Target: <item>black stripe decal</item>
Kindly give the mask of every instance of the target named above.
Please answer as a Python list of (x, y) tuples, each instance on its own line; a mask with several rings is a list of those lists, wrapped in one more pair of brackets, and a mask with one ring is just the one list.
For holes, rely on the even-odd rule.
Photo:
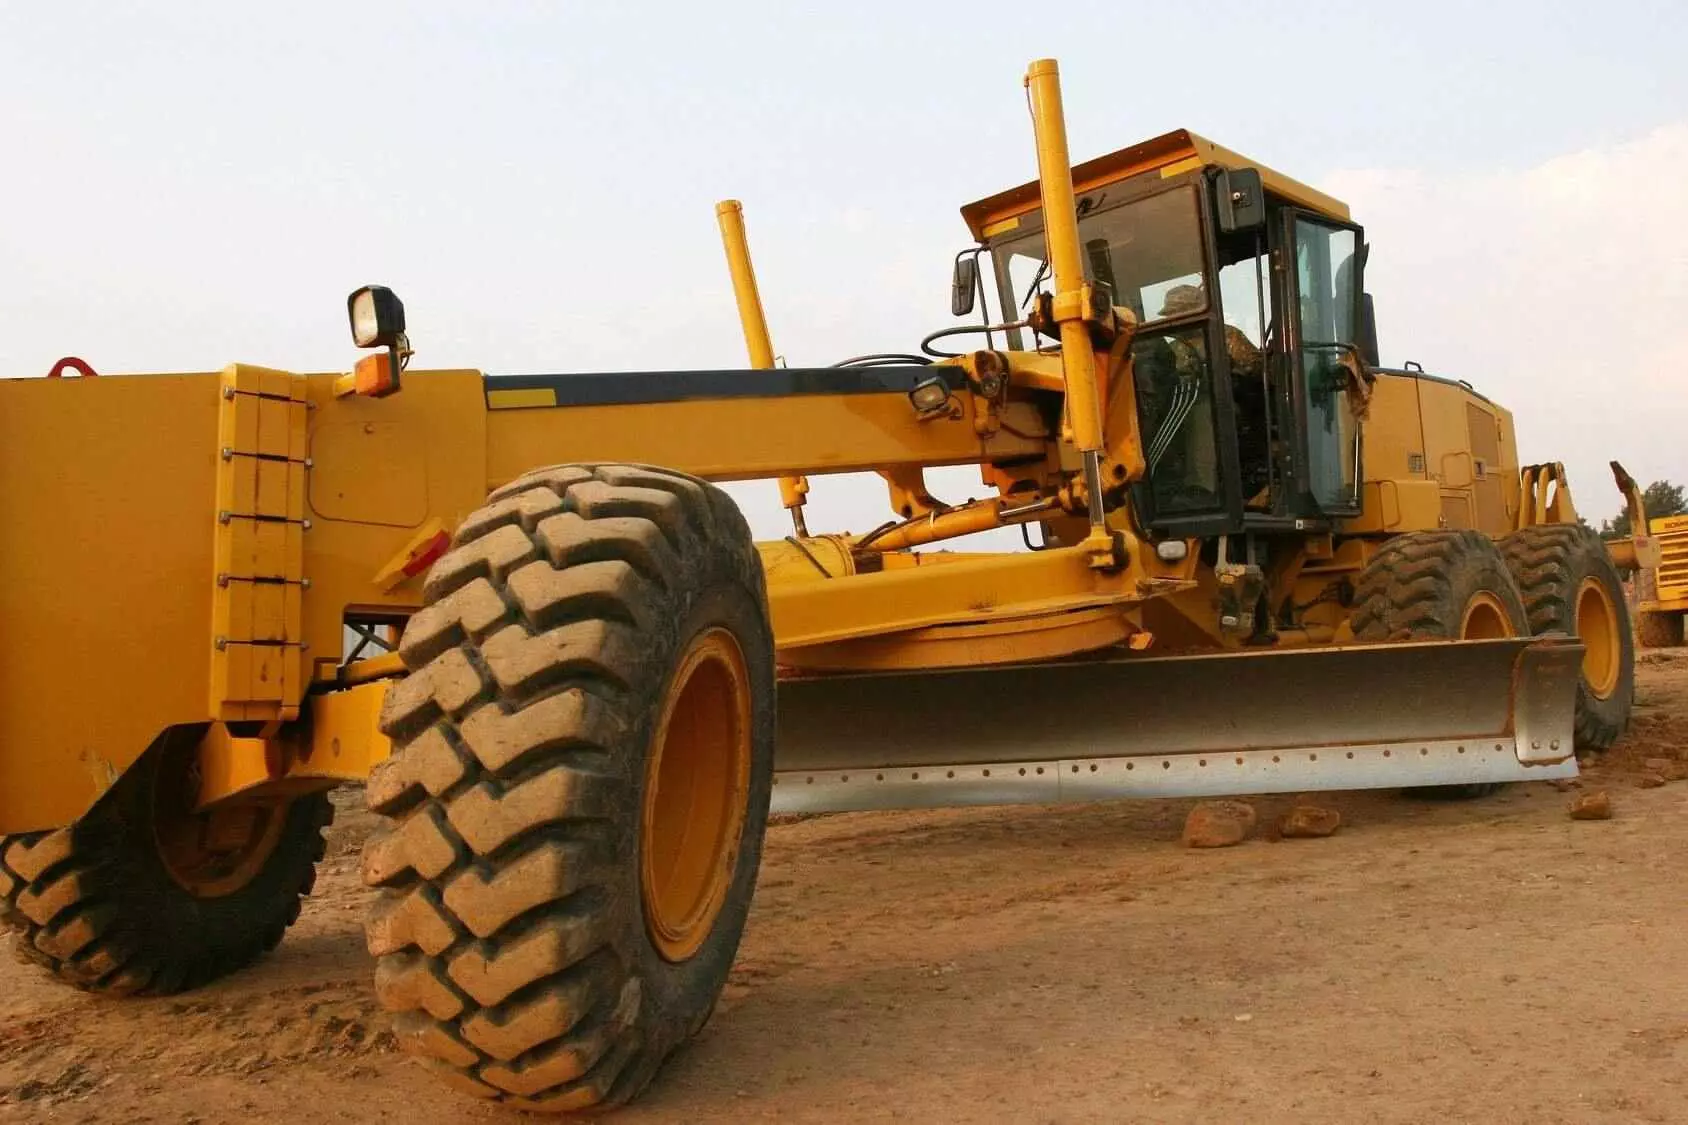
[(708, 399), (906, 393), (926, 377), (939, 376), (954, 390), (965, 386), (964, 374), (958, 367), (908, 366), (584, 373), (513, 375), (488, 375), (484, 377), (485, 391), (553, 390), (557, 406), (628, 405)]

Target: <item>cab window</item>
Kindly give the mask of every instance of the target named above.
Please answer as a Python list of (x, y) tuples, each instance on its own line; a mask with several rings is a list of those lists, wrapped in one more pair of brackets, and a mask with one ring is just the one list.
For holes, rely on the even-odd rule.
[[(1180, 187), (1150, 197), (1112, 204), (1107, 188), (1083, 197), (1079, 203), (1079, 242), (1086, 279), (1109, 284), (1115, 304), (1130, 308), (1142, 323), (1205, 311), (1201, 225), (1199, 196), (1193, 187)], [(991, 245), (1001, 304), (1013, 319), (1024, 315), (1038, 292), (1053, 292), (1041, 221), (1029, 230)], [(1011, 347), (1021, 349), (1033, 346), (1028, 332), (1011, 334)], [(1191, 290), (1196, 291), (1195, 304), (1190, 305)]]

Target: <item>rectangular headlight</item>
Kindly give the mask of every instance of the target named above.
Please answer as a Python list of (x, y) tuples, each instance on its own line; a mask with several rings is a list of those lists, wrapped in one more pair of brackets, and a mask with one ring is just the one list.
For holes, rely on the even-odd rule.
[(348, 300), (348, 314), (354, 343), (359, 347), (392, 347), (405, 332), (403, 304), (390, 289), (380, 286), (365, 286), (351, 294)]
[(908, 396), (917, 413), (928, 414), (943, 409), (949, 398), (949, 387), (941, 377), (933, 376), (922, 380), (909, 391)]

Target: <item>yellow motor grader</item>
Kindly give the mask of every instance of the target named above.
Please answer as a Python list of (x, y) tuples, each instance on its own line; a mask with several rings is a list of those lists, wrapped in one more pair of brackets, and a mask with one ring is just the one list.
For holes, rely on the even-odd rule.
[[(1510, 781), (1573, 776), (1576, 748), (1610, 745), (1630, 714), (1633, 638), (1614, 564), (1648, 563), (1646, 538), (1605, 546), (1578, 521), (1559, 466), (1519, 466), (1510, 414), (1465, 384), (1378, 364), (1362, 232), (1339, 201), (1184, 131), (1071, 166), (1053, 61), (1027, 73), (1039, 178), (962, 209), (975, 242), (954, 260), (951, 322), (911, 352), (874, 353), (819, 367), (776, 367), (736, 202), (717, 208), (752, 364), (747, 370), (507, 375), (413, 368), (402, 303), (384, 287), (357, 290), (347, 310), (362, 358), (349, 373), (302, 374), (244, 364), (187, 374), (4, 380), (0, 394), (0, 907), (24, 954), (74, 986), (107, 993), (170, 993), (235, 970), (277, 943), (311, 887), (335, 786), (359, 781), (386, 827), (366, 843), (364, 877), (382, 891), (366, 925), (377, 990), (403, 1046), (466, 1092), (527, 1108), (571, 1110), (627, 1101), (710, 1015), (746, 922), (769, 812), (1387, 787), (1469, 796)], [(887, 522), (855, 533), (810, 532), (804, 506), (812, 474), (877, 473), (888, 493)], [(793, 534), (758, 544), (718, 481), (777, 479)], [(925, 476), (935, 466), (977, 466), (984, 499), (936, 496)], [(943, 549), (951, 540), (1004, 527), (1022, 531), (1027, 550)], [(1649, 526), (1630, 486), (1631, 527)]]

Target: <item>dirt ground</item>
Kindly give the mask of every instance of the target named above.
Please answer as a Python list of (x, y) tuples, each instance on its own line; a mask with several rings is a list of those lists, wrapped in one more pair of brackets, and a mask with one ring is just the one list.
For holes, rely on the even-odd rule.
[[(756, 905), (736, 969), (715, 1020), (637, 1105), (614, 1119), (631, 1123), (780, 1121), (1181, 1122), (1688, 1122), (1688, 907), (1678, 866), (1688, 849), (1688, 782), (1643, 788), (1647, 758), (1688, 759), (1688, 652), (1643, 654), (1636, 720), (1630, 736), (1571, 791), (1530, 783), (1474, 803), (1428, 803), (1390, 794), (1334, 794), (1345, 825), (1332, 839), (1273, 841), (1268, 831), (1236, 848), (1191, 852), (1176, 843), (1189, 802), (1123, 802), (1064, 810), (1037, 808), (839, 815), (773, 827)], [(367, 895), (358, 882), (358, 846), (370, 824), (348, 792), (317, 893), (281, 948), (250, 971), (194, 994), (147, 1001), (95, 1001), (45, 980), (23, 964), (0, 963), (0, 1116), (22, 1121), (128, 1122), (481, 1121), (522, 1119), (456, 1096), (396, 1053), (372, 998), (359, 921)], [(1565, 814), (1571, 798), (1600, 788), (1614, 798), (1615, 820), (1581, 823)], [(1263, 825), (1288, 801), (1258, 799)]]

